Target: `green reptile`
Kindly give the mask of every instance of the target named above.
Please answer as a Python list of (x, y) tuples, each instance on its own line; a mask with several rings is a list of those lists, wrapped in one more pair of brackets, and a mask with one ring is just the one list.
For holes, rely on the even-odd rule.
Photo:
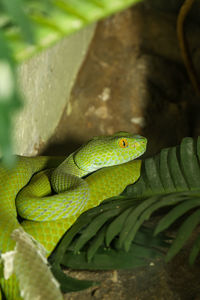
[[(99, 204), (105, 199), (120, 194), (128, 184), (134, 183), (140, 176), (141, 160), (133, 160), (145, 153), (147, 140), (143, 137), (125, 132), (120, 132), (110, 136), (95, 137), (65, 159), (57, 157), (38, 157), (32, 158), (19, 156), (15, 167), (9, 170), (0, 165), (0, 199), (1, 203), (0, 218), (0, 248), (4, 265), (4, 275), (0, 280), (2, 290), (7, 300), (21, 299), (19, 289), (24, 299), (61, 299), (61, 294), (53, 295), (52, 286), (46, 283), (44, 273), (48, 275), (47, 271), (42, 271), (42, 267), (36, 263), (42, 255), (38, 255), (41, 244), (46, 249), (46, 257), (51, 253), (62, 236), (76, 220), (81, 213)], [(5, 279), (5, 273), (12, 269), (9, 262), (6, 266), (6, 259), (14, 248), (17, 254), (14, 259), (14, 274), (9, 279)], [(49, 286), (50, 290), (44, 288), (45, 284)], [(34, 255), (39, 256), (34, 259)]]

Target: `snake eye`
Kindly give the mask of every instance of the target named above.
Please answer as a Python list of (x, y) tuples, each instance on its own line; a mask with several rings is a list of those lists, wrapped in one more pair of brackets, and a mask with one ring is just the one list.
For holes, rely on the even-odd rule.
[(122, 148), (126, 148), (128, 146), (128, 142), (127, 139), (123, 138), (119, 140), (119, 146)]

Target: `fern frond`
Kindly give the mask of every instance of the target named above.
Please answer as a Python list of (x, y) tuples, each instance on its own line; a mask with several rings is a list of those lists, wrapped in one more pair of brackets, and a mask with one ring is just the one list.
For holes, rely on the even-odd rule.
[(166, 260), (167, 262), (173, 258), (180, 250), (184, 245), (191, 235), (193, 231), (200, 222), (200, 209), (199, 209), (196, 211), (190, 216), (186, 219), (180, 227), (177, 234), (175, 239), (166, 256)]
[(175, 208), (171, 209), (169, 213), (168, 213), (161, 219), (156, 227), (155, 231), (155, 235), (161, 232), (166, 229), (172, 224), (180, 217), (192, 209), (196, 208), (200, 206), (200, 197), (197, 199), (191, 199), (192, 195), (191, 196), (189, 192), (189, 195), (186, 200), (182, 203), (176, 206)]

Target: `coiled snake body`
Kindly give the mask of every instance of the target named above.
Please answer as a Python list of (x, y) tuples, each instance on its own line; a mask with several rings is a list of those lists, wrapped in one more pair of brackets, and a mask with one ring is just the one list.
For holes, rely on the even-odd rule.
[[(0, 203), (1, 207), (0, 212), (0, 249), (3, 254), (2, 258), (13, 251), (17, 240), (18, 242), (17, 254), (14, 260), (14, 271), (18, 278), (21, 295), (26, 299), (53, 299), (63, 299), (59, 294), (55, 295), (44, 288), (45, 282), (41, 282), (41, 277), (45, 280), (44, 272), (40, 275), (40, 267), (34, 265), (37, 259), (30, 255), (37, 247), (28, 248), (22, 246), (26, 238), (26, 233), (30, 234), (39, 244), (43, 245), (46, 250), (46, 256), (48, 256), (54, 248), (59, 240), (65, 232), (75, 221), (82, 212), (92, 207), (96, 206), (105, 199), (120, 194), (128, 184), (135, 182), (138, 178), (140, 174), (140, 169), (141, 161), (133, 160), (143, 154), (146, 148), (146, 139), (140, 136), (131, 134), (124, 132), (120, 132), (111, 136), (95, 137), (76, 151), (63, 161), (63, 158), (49, 157), (37, 157), (33, 158), (23, 157), (18, 157), (18, 162), (14, 169), (9, 170), (0, 166)], [(20, 299), (18, 284), (16, 282), (16, 276), (12, 275), (7, 281), (3, 276), (0, 280), (2, 290), (8, 300)], [(32, 258), (31, 265), (22, 264)], [(4, 275), (9, 266), (4, 263)], [(18, 222), (18, 214), (22, 218), (22, 222)], [(48, 282), (49, 289), (53, 289)], [(22, 236), (18, 235), (21, 229)], [(83, 179), (84, 175), (90, 175)], [(34, 275), (35, 281), (31, 281)], [(36, 285), (31, 290), (30, 287)], [(20, 261), (20, 254), (22, 257)]]

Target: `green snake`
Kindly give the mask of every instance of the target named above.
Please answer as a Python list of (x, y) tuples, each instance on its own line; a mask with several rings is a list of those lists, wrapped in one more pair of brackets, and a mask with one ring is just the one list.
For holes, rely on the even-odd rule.
[[(51, 296), (53, 287), (48, 284), (51, 291), (43, 289), (46, 283), (44, 273), (48, 275), (48, 271), (40, 269), (41, 244), (46, 249), (46, 258), (52, 251), (62, 236), (76, 220), (81, 213), (100, 204), (103, 200), (121, 193), (127, 185), (134, 183), (140, 176), (141, 160), (133, 160), (145, 153), (147, 141), (145, 137), (124, 132), (120, 132), (110, 136), (95, 137), (66, 158), (41, 156), (32, 158), (19, 156), (15, 167), (9, 170), (0, 165), (0, 234), (0, 248), (4, 265), (4, 277), (6, 270), (13, 269), (5, 263), (8, 256), (15, 252), (14, 265), (14, 273), (9, 279), (5, 279), (1, 273), (0, 285), (7, 300), (23, 299), (63, 299), (60, 293)], [(38, 258), (39, 265), (36, 264)]]

